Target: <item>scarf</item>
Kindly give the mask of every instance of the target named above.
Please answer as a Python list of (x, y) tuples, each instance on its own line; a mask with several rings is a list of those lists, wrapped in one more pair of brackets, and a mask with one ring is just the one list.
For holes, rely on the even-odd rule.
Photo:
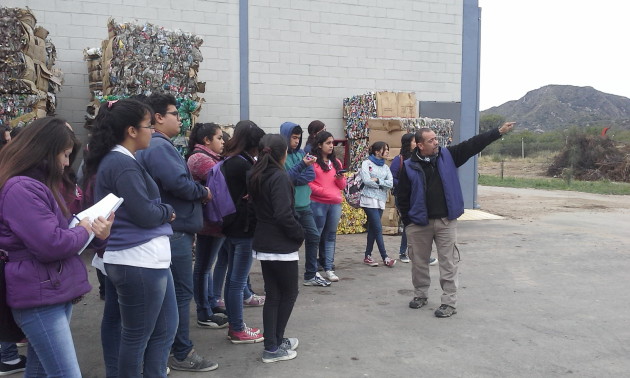
[(369, 155), (368, 159), (378, 166), (382, 166), (385, 164), (385, 160), (382, 158), (376, 158), (375, 155)]

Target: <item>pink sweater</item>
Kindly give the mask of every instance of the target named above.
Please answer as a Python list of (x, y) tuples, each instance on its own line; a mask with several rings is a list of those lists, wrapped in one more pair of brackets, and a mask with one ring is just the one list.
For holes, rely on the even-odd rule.
[[(326, 172), (322, 170), (318, 163), (314, 163), (313, 166), (315, 173), (315, 179), (308, 184), (312, 191), (311, 196), (311, 201), (328, 204), (342, 204), (342, 195), (341, 190), (345, 188), (346, 184), (346, 177), (342, 175), (341, 177), (337, 178), (335, 177), (336, 171), (333, 166), (329, 171)], [(341, 162), (337, 159), (338, 160), (341, 167)]]
[(196, 144), (193, 150), (202, 150), (207, 153), (193, 153), (188, 160), (187, 164), (192, 176), (194, 180), (206, 185), (207, 174), (217, 162), (221, 160), (222, 158), (203, 145)]

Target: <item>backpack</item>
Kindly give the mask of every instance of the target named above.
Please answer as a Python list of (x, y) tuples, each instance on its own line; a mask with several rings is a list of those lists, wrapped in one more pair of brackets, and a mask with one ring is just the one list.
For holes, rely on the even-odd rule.
[[(231, 158), (227, 158), (214, 165), (207, 175), (206, 185), (212, 194), (212, 199), (204, 206), (204, 218), (211, 223), (221, 225), (223, 224), (223, 219), (227, 216), (236, 213), (236, 206), (230, 194), (229, 189), (224, 174), (223, 164)], [(239, 155), (239, 157), (244, 158)]]
[(344, 189), (344, 194), (346, 201), (351, 207), (356, 208), (360, 208), (360, 203), (361, 191), (364, 186), (361, 175), (360, 171), (357, 171), (350, 174), (347, 178), (346, 186)]

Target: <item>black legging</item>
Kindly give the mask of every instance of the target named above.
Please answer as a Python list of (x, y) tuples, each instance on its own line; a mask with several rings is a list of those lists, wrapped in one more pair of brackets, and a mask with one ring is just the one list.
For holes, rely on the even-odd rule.
[(293, 309), (298, 293), (298, 261), (263, 261), (261, 263), (262, 272), (264, 281), (266, 298), (263, 310), (264, 342), (265, 349), (270, 350), (280, 345), (283, 337), (285, 329)]

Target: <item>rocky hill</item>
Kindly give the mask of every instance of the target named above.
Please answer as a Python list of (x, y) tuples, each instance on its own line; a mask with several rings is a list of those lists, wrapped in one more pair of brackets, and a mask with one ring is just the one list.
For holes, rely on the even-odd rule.
[(540, 129), (545, 131), (572, 126), (589, 126), (616, 127), (624, 129), (630, 129), (630, 98), (600, 92), (591, 87), (581, 87), (566, 85), (548, 85), (529, 92), (518, 100), (508, 102), (501, 105), (482, 111), (480, 115), (493, 114), (503, 115), (506, 119), (518, 121), (519, 129), (528, 129), (533, 130)]

